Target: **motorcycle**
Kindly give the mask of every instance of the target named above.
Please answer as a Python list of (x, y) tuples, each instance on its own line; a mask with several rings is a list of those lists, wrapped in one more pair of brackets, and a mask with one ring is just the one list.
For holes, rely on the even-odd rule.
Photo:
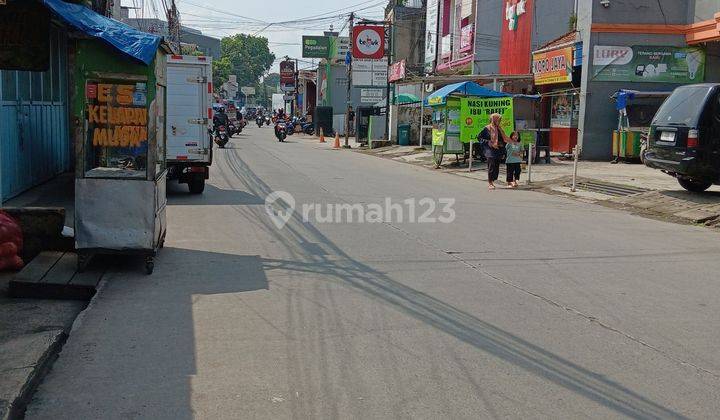
[(227, 134), (230, 139), (233, 135), (241, 131), (242, 130), (240, 127), (240, 131), (238, 131), (238, 129), (234, 123), (232, 122), (228, 122), (227, 129)]
[(215, 143), (220, 147), (218, 148), (225, 148), (225, 145), (228, 143), (229, 139), (226, 129), (227, 128), (223, 125), (219, 125), (216, 129), (214, 135), (214, 139)]
[(265, 124), (269, 126), (271, 122), (271, 120), (269, 116), (265, 116), (264, 121), (265, 119)]
[(264, 123), (264, 119), (261, 117), (257, 117), (256, 119), (256, 123), (259, 129), (260, 128), (262, 127)]
[(291, 135), (295, 133), (295, 127), (298, 123), (297, 119), (298, 118), (294, 117), (290, 119), (286, 122), (287, 128), (287, 135)]
[(284, 120), (278, 120), (278, 121), (275, 126), (275, 135), (278, 139), (281, 142), (285, 142), (284, 141), (288, 135), (287, 126)]

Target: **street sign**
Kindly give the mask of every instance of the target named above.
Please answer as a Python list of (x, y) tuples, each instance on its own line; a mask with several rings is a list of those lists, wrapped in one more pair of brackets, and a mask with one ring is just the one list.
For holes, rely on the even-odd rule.
[(384, 93), (385, 93), (383, 89), (364, 89), (366, 88), (360, 90), (360, 102), (363, 103), (375, 104), (381, 101), (384, 97)]
[(295, 86), (291, 85), (282, 85), (281, 88), (282, 91), (285, 92), (294, 92), (295, 90)]
[(254, 87), (246, 86), (245, 87), (241, 87), (241, 92), (245, 95), (255, 95), (256, 92)]
[(385, 50), (385, 30), (384, 26), (370, 25), (358, 25), (353, 28), (353, 44), (352, 53), (354, 58), (375, 59), (380, 59), (384, 56)]
[(386, 86), (388, 78), (388, 68), (386, 60), (382, 59), (377, 60), (371, 59), (354, 59), (352, 69), (352, 81), (354, 86)]

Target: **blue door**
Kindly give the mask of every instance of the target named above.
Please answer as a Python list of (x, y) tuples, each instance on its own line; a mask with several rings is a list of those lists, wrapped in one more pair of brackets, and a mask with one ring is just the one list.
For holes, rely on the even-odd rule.
[(32, 187), (44, 182), (63, 172), (68, 171), (71, 166), (71, 147), (68, 129), (67, 41), (62, 31), (55, 28), (49, 32), (51, 37), (50, 60), (50, 68), (44, 72), (0, 70), (0, 178), (2, 186), (2, 201), (9, 199)]

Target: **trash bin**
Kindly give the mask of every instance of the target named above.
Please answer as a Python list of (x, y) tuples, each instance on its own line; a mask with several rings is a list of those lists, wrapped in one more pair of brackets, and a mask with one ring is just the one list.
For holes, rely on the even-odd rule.
[(399, 124), (398, 127), (398, 144), (402, 146), (408, 146), (410, 143), (410, 124)]

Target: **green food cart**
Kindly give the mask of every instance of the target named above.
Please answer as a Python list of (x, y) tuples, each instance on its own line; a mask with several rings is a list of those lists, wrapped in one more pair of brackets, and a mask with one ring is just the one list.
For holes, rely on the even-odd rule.
[(461, 154), (464, 161), (469, 157), (469, 151), (483, 127), (489, 123), (489, 116), (497, 112), (504, 116), (503, 121), (503, 127), (508, 134), (514, 129), (512, 98), (510, 95), (485, 88), (474, 82), (461, 82), (446, 86), (429, 95), (425, 102), (433, 108), (432, 151), (432, 158), (436, 168), (440, 167), (445, 154), (455, 154), (457, 163)]
[(622, 89), (611, 96), (615, 103), (618, 114), (618, 124), (612, 135), (612, 148), (613, 162), (623, 161), (644, 161), (643, 138), (648, 132), (653, 118), (659, 108), (671, 92), (647, 92)]

